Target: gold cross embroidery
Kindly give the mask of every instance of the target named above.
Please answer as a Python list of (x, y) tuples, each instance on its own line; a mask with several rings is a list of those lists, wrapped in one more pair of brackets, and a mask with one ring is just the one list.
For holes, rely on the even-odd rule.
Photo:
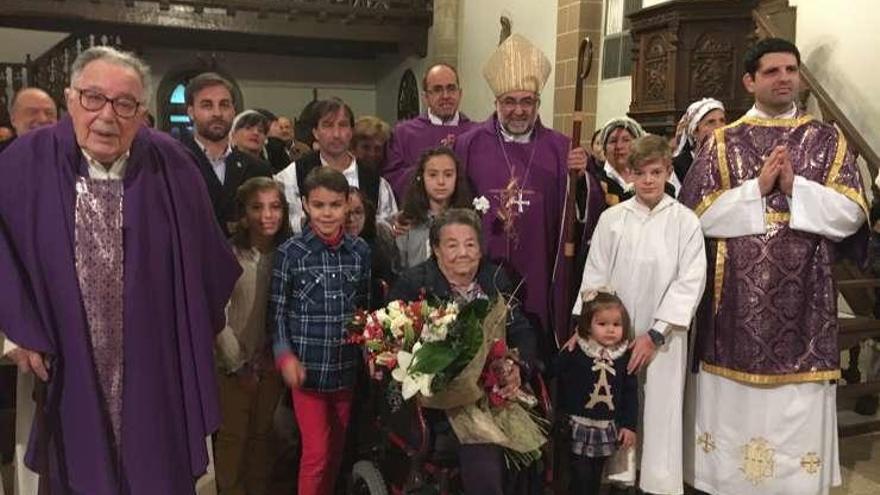
[(697, 442), (701, 447), (703, 451), (707, 454), (715, 450), (716, 446), (715, 442), (711, 434), (705, 431), (703, 434), (699, 436)]
[(775, 459), (774, 461), (775, 450), (768, 441), (762, 438), (752, 438), (749, 443), (743, 446), (743, 464), (740, 469), (744, 474), (746, 479), (756, 486), (766, 480), (775, 477)]
[(809, 474), (815, 474), (819, 472), (822, 463), (821, 460), (815, 452), (809, 452), (803, 456), (800, 463), (801, 467)]

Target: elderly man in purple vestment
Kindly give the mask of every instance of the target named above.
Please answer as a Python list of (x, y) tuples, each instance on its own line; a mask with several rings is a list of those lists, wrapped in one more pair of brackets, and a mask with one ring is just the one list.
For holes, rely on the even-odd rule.
[(840, 482), (836, 425), (836, 379), (840, 378), (838, 341), (837, 296), (831, 270), (837, 242), (855, 233), (865, 223), (867, 212), (861, 179), (852, 151), (838, 129), (799, 112), (796, 103), (800, 80), (800, 56), (796, 46), (779, 38), (759, 41), (745, 56), (744, 86), (755, 98), (755, 104), (742, 119), (715, 131), (712, 141), (699, 153), (683, 185), (680, 200), (699, 214), (709, 248), (709, 290), (698, 320), (696, 354), (699, 370), (691, 379), (693, 431), (686, 439), (687, 477), (697, 489), (716, 495), (759, 493), (794, 495), (823, 495)]
[(223, 309), (240, 270), (215, 221), (207, 193), (192, 154), (169, 136), (141, 126), (149, 88), (149, 69), (135, 56), (104, 46), (85, 50), (72, 65), (71, 86), (65, 90), (69, 115), (57, 124), (27, 133), (0, 155), (0, 171), (6, 179), (0, 185), (0, 326), (8, 337), (3, 350), (22, 370), (34, 372), (41, 381), (44, 399), (37, 411), (27, 461), (53, 493), (112, 494), (190, 494), (209, 460), (204, 439), (218, 427), (219, 415), (213, 369), (213, 340), (224, 323)]
[(452, 147), (457, 136), (476, 125), (459, 111), (462, 93), (456, 69), (450, 65), (441, 63), (431, 66), (425, 73), (423, 79), (423, 100), (427, 108), (426, 114), (397, 124), (394, 129), (388, 146), (386, 163), (381, 175), (391, 184), (398, 201), (402, 201), (413, 171), (416, 167), (422, 152), (441, 145)]
[(475, 195), (485, 197), (491, 207), (482, 217), (486, 248), (489, 260), (505, 266), (522, 283), (516, 295), (522, 301), (525, 312), (544, 333), (544, 346), (550, 342), (549, 332), (557, 328), (560, 335), (568, 335), (570, 302), (563, 300), (562, 292), (570, 282), (562, 271), (561, 236), (568, 167), (579, 156), (581, 170), (587, 161), (583, 152), (570, 151), (570, 140), (565, 136), (542, 125), (538, 116), (540, 93), (550, 73), (551, 64), (544, 54), (524, 37), (514, 34), (504, 41), (484, 66), (483, 74), (494, 94), (496, 111), (488, 120), (458, 137), (455, 146)]

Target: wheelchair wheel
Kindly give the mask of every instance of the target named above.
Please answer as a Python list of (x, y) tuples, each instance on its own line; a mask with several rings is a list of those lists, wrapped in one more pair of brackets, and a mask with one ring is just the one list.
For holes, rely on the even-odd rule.
[(372, 461), (362, 460), (355, 463), (352, 469), (351, 488), (349, 492), (352, 495), (388, 495), (387, 487), (381, 473)]

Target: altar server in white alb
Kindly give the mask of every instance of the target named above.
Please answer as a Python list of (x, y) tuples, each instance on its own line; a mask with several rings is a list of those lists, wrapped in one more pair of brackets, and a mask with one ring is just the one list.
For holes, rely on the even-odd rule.
[(831, 271), (840, 241), (856, 232), (866, 219), (866, 207), (859, 170), (845, 139), (835, 127), (800, 113), (796, 105), (799, 86), (800, 54), (789, 41), (772, 38), (759, 41), (745, 56), (744, 87), (755, 96), (755, 104), (742, 119), (715, 131), (712, 143), (698, 155), (683, 185), (680, 200), (699, 214), (708, 243), (712, 280), (708, 302), (699, 311), (695, 357), (700, 369), (693, 378), (695, 432), (687, 438), (689, 477), (696, 488), (714, 495), (766, 494), (773, 495), (823, 495), (840, 482), (836, 428), (836, 379), (840, 378), (838, 341), (837, 294)]
[[(682, 453), (682, 414), (687, 355), (687, 332), (704, 290), (706, 275), (706, 263), (703, 235), (697, 215), (664, 192), (664, 185), (672, 173), (671, 154), (667, 140), (655, 135), (647, 135), (635, 141), (629, 161), (636, 196), (608, 209), (599, 218), (582, 278), (581, 291), (611, 286), (631, 313), (635, 336), (628, 372), (639, 373), (643, 408), (640, 425), (640, 469), (639, 486), (645, 493), (675, 495), (683, 494)], [(573, 310), (574, 315), (580, 314), (581, 304), (578, 299)]]

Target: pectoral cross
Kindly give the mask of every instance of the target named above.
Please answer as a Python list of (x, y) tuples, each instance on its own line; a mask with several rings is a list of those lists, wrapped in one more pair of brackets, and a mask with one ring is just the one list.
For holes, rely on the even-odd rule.
[(530, 206), (530, 201), (524, 200), (523, 197), (523, 190), (519, 190), (517, 198), (511, 201), (511, 204), (516, 205), (520, 214), (524, 212), (523, 206)]

